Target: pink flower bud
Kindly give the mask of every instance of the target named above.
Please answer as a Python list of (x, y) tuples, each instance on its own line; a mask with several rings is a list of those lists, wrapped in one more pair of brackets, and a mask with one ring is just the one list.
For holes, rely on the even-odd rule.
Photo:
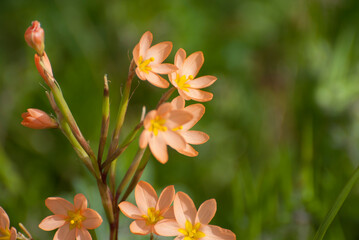
[(40, 23), (37, 21), (33, 21), (31, 26), (27, 28), (27, 29), (24, 36), (25, 38), (25, 40), (29, 46), (36, 50), (37, 53), (41, 56), (43, 55), (45, 46), (44, 43), (44, 30), (40, 27)]
[(24, 126), (35, 129), (58, 128), (58, 125), (56, 121), (56, 120), (52, 118), (42, 110), (29, 108), (27, 111), (20, 116), (24, 119), (21, 123)]
[[(51, 64), (47, 56), (46, 52), (43, 53), (45, 54), (41, 57), (37, 54), (35, 54), (34, 59), (36, 67), (38, 71), (41, 76), (45, 81), (48, 84), (46, 85), (51, 85), (48, 83), (52, 80), (50, 79), (49, 79), (45, 73), (45, 70), (52, 78), (53, 74)], [(41, 61), (42, 63), (42, 64), (40, 63)]]

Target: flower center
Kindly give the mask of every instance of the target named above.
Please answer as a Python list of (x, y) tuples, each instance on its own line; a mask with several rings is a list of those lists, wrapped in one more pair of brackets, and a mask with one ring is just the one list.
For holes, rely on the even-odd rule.
[(152, 208), (148, 208), (147, 215), (143, 215), (142, 217), (146, 220), (146, 224), (148, 225), (152, 225), (156, 224), (156, 223), (164, 218), (164, 217), (160, 215), (160, 211), (159, 210), (155, 210), (155, 208), (151, 207)]
[(0, 240), (10, 240), (11, 234), (10, 230), (8, 229), (4, 229), (0, 228)]
[(185, 224), (185, 229), (178, 229), (178, 231), (184, 235), (184, 239), (182, 240), (196, 240), (201, 238), (205, 236), (205, 235), (203, 232), (199, 231), (199, 229), (201, 225), (199, 222), (197, 223), (193, 226), (191, 222), (187, 220)]
[(158, 131), (167, 131), (167, 127), (165, 126), (164, 125), (166, 121), (166, 120), (160, 117), (161, 116), (156, 116), (154, 120), (153, 118), (151, 121), (151, 124), (149, 128), (149, 131), (152, 131), (156, 137), (158, 135)]
[(151, 70), (153, 69), (149, 66), (148, 65), (155, 60), (154, 59), (153, 57), (152, 57), (146, 60), (145, 59), (144, 61), (142, 56), (140, 56), (138, 62), (138, 66), (140, 70), (148, 74), (150, 70)]
[(81, 228), (81, 223), (86, 219), (85, 217), (81, 215), (80, 210), (79, 210), (75, 212), (69, 211), (68, 212), (68, 218), (65, 220), (69, 223), (71, 231), (74, 227)]
[(191, 75), (188, 76), (188, 78), (186, 78), (186, 75), (184, 75), (180, 76), (178, 73), (176, 78), (175, 81), (177, 84), (178, 88), (180, 88), (180, 89), (188, 92), (188, 87), (190, 87), (190, 84), (188, 82), (189, 80), (193, 80), (193, 76)]

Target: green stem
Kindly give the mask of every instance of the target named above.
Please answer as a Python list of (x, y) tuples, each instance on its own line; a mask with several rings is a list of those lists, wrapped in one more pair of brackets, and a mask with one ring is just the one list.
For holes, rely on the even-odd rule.
[(357, 167), (355, 171), (342, 190), (338, 196), (334, 204), (328, 213), (326, 217), (319, 228), (313, 240), (322, 240), (328, 228), (337, 214), (346, 199), (350, 192), (354, 184), (357, 180), (359, 177), (359, 167)]
[(103, 94), (102, 113), (102, 118), (101, 133), (99, 145), (97, 161), (98, 161), (98, 166), (100, 167), (101, 165), (104, 148), (106, 143), (109, 125), (110, 111), (109, 95), (109, 91), (107, 75), (105, 75), (104, 78), (104, 90)]

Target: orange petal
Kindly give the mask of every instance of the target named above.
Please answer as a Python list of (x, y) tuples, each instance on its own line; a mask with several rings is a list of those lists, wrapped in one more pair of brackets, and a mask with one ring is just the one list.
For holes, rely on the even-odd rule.
[(211, 221), (214, 216), (216, 212), (217, 208), (216, 200), (215, 199), (211, 199), (202, 203), (198, 210), (196, 218), (196, 223), (199, 222), (202, 224), (206, 225)]
[(86, 229), (82, 228), (80, 228), (79, 230), (78, 228), (76, 239), (79, 240), (92, 240), (91, 234)]
[[(153, 38), (153, 36), (151, 32), (150, 31), (146, 31), (142, 36), (139, 43), (139, 55), (144, 57), (146, 52), (149, 48), (152, 42)], [(145, 57), (144, 59), (146, 59)]]
[(181, 97), (182, 96), (185, 100), (189, 101), (187, 100), (191, 100), (191, 99), (187, 94), (187, 92), (182, 90), (178, 88), (178, 91)]
[(183, 66), (181, 70), (181, 74), (184, 75), (188, 76), (192, 75), (192, 77), (195, 77), (198, 73), (204, 62), (204, 57), (202, 52), (200, 51), (199, 51), (190, 55), (184, 62)]
[(173, 110), (172, 112), (171, 110), (169, 117), (166, 119), (168, 120), (166, 123), (170, 129), (176, 128), (183, 125), (188, 122), (193, 118), (193, 115), (190, 113), (184, 110)]
[(163, 135), (165, 139), (167, 145), (168, 145), (174, 149), (176, 150), (183, 149), (184, 149), (186, 145), (186, 141), (184, 139), (179, 133), (170, 130), (165, 132), (164, 131)]
[(200, 131), (196, 131), (190, 130), (192, 131), (181, 132), (181, 134), (184, 138), (186, 142), (190, 144), (194, 144), (197, 145), (202, 144), (208, 141), (209, 140), (209, 136), (205, 133)]
[(147, 51), (145, 54), (144, 59), (148, 59), (152, 57), (154, 58), (154, 62), (153, 60), (152, 64), (159, 64), (163, 62), (169, 55), (172, 49), (172, 42), (168, 41), (164, 42), (162, 42), (157, 44), (153, 46), (149, 49)]
[(17, 236), (17, 233), (15, 228), (13, 227), (11, 227), (10, 236), (10, 240), (16, 240)]
[(157, 202), (156, 206), (156, 210), (160, 210), (162, 214), (164, 212), (169, 208), (173, 201), (175, 196), (175, 190), (173, 185), (166, 187), (162, 192)]
[(51, 231), (62, 226), (66, 223), (65, 219), (66, 217), (62, 215), (51, 215), (42, 220), (43, 221), (39, 224), (39, 228), (40, 228), (45, 231)]
[(175, 98), (171, 101), (171, 103), (173, 107), (173, 109), (180, 110), (184, 108), (185, 106), (185, 101), (183, 97), (179, 96)]
[(76, 236), (76, 228), (70, 230), (69, 224), (65, 224), (64, 226), (60, 227), (58, 231), (56, 233), (53, 239), (54, 240), (59, 240), (70, 239), (74, 240)]
[(168, 74), (173, 72), (177, 70), (177, 67), (172, 64), (164, 63), (166, 64), (157, 64), (151, 65), (152, 71), (159, 74)]
[(147, 79), (145, 73), (141, 71), (140, 70), (138, 66), (135, 70), (136, 74), (137, 75), (139, 79), (144, 80), (146, 80)]
[(201, 226), (200, 230), (206, 235), (200, 240), (235, 240), (236, 238), (236, 236), (232, 231), (212, 225), (201, 225)]
[(199, 102), (206, 102), (212, 100), (213, 96), (213, 94), (209, 92), (206, 92), (201, 90), (193, 89), (189, 88), (187, 93), (185, 94), (188, 96), (192, 99)]
[(0, 229), (9, 229), (10, 223), (9, 217), (8, 216), (4, 209), (1, 206), (0, 208)]
[(167, 88), (169, 85), (168, 81), (167, 81), (163, 78), (157, 74), (150, 71), (147, 75), (147, 79), (151, 84), (160, 88)]
[(157, 115), (158, 115), (162, 117), (163, 117), (172, 110), (172, 106), (171, 103), (167, 103), (169, 102), (165, 103), (164, 103), (159, 106), (157, 110)]
[(183, 64), (186, 58), (186, 51), (184, 49), (180, 48), (176, 53), (174, 63), (179, 69), (182, 69)]
[(83, 194), (79, 193), (80, 194), (75, 195), (74, 200), (74, 206), (76, 210), (80, 210), (79, 209), (83, 210), (87, 208), (88, 203), (86, 198)]
[(187, 146), (183, 149), (178, 150), (178, 152), (182, 154), (190, 157), (194, 157), (198, 155), (198, 153), (193, 147), (188, 144), (185, 145)]
[(145, 220), (134, 220), (130, 225), (130, 230), (133, 234), (142, 235), (146, 235), (150, 233), (151, 231), (151, 226), (147, 225)]
[(147, 212), (144, 213), (139, 210), (135, 205), (129, 202), (124, 201), (119, 204), (119, 207), (123, 214), (128, 217), (134, 219), (143, 219), (142, 215), (147, 214)]
[(150, 138), (152, 134), (150, 131), (144, 130), (143, 131), (140, 136), (139, 140), (139, 144), (140, 148), (145, 148), (148, 144)]
[(148, 208), (155, 208), (156, 206), (157, 198), (158, 200), (157, 195), (155, 191), (152, 186), (148, 183), (144, 181), (140, 181), (137, 185), (135, 189), (135, 197), (137, 205), (139, 209), (142, 213), (143, 214), (147, 215)]
[(45, 200), (45, 204), (48, 208), (51, 211), (56, 215), (63, 215), (67, 216), (69, 210), (70, 211), (75, 211), (73, 204), (72, 204), (68, 201), (62, 198), (58, 197), (50, 197)]
[(101, 216), (94, 210), (89, 208), (88, 208), (84, 210), (82, 214), (86, 219), (82, 222), (83, 227), (87, 228), (88, 229), (94, 229), (98, 227), (102, 224), (103, 221)]
[(171, 219), (165, 219), (156, 223), (154, 227), (155, 233), (160, 236), (176, 236), (180, 234), (177, 230), (181, 228), (176, 221), (177, 220)]
[(139, 44), (138, 44), (134, 47), (133, 52), (133, 58), (137, 66), (139, 59), (139, 55), (140, 57), (139, 52)]
[(162, 216), (166, 219), (175, 219), (173, 207), (173, 205), (169, 207), (166, 211), (162, 213)]
[(198, 89), (207, 87), (213, 84), (217, 79), (215, 76), (204, 76), (197, 78), (191, 81), (190, 82), (191, 89), (192, 88)]
[(193, 115), (193, 117), (190, 121), (183, 125), (183, 126), (182, 130), (185, 131), (190, 129), (201, 119), (205, 112), (205, 107), (201, 104), (193, 104), (186, 107), (185, 110), (189, 112)]
[(183, 192), (177, 192), (174, 202), (174, 213), (177, 221), (181, 228), (185, 228), (185, 224), (187, 220), (191, 222), (193, 226), (194, 225), (197, 212), (196, 208), (192, 200), (188, 195)]
[(151, 124), (151, 120), (155, 119), (156, 115), (157, 115), (157, 111), (155, 110), (150, 110), (152, 111), (148, 112), (144, 120), (144, 126), (147, 130), (149, 128)]
[(157, 160), (163, 164), (165, 164), (168, 160), (167, 146), (163, 137), (161, 133), (159, 133), (156, 137), (152, 137), (149, 142), (149, 146), (151, 151), (153, 155)]

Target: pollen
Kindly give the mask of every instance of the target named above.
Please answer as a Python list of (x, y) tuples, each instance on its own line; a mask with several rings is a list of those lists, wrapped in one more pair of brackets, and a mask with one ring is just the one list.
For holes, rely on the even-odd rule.
[(148, 66), (150, 63), (154, 61), (154, 58), (152, 57), (146, 60), (145, 59), (144, 61), (142, 56), (140, 56), (138, 62), (138, 64), (137, 64), (140, 70), (148, 74), (152, 69), (150, 66)]
[(190, 74), (187, 78), (186, 75), (179, 76), (181, 75), (177, 74), (177, 76), (175, 80), (175, 82), (176, 82), (179, 89), (183, 90), (188, 92), (189, 90), (188, 89), (190, 86), (189, 81), (192, 80), (193, 80), (193, 76), (191, 75)]
[(182, 240), (196, 240), (204, 237), (205, 235), (203, 232), (199, 231), (199, 229), (201, 225), (200, 223), (196, 223), (193, 227), (192, 223), (187, 220), (185, 224), (185, 229), (178, 229), (179, 232), (184, 235), (184, 239)]
[(152, 225), (156, 224), (156, 223), (164, 218), (164, 217), (160, 215), (160, 210), (154, 210), (156, 209), (152, 207), (147, 209), (147, 215), (143, 215), (142, 217), (146, 220), (146, 225)]
[(80, 211), (72, 212), (74, 211), (68, 211), (68, 218), (65, 220), (69, 223), (70, 227), (70, 231), (71, 230), (77, 227), (77, 228), (81, 228), (82, 226), (82, 220), (83, 222), (86, 218), (85, 217), (81, 215)]
[(148, 130), (153, 132), (155, 136), (157, 136), (159, 131), (163, 131), (163, 132), (167, 131), (167, 127), (165, 126), (166, 120), (160, 117), (161, 116), (156, 116), (155, 119), (153, 119), (151, 120), (151, 124)]

